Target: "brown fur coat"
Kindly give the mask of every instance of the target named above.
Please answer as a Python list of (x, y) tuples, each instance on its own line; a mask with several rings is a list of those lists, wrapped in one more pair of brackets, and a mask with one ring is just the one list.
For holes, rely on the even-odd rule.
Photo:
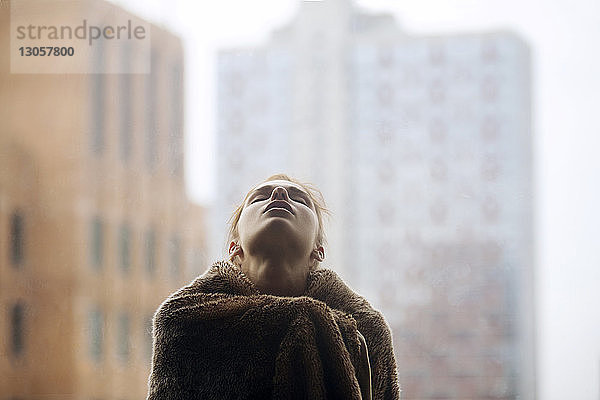
[(360, 391), (354, 367), (359, 361), (358, 329), (366, 339), (371, 367), (373, 400), (400, 399), (390, 331), (382, 315), (371, 307), (365, 299), (355, 293), (331, 270), (317, 269), (309, 274), (307, 289), (303, 297), (283, 297), (261, 294), (239, 268), (225, 261), (216, 263), (204, 274), (166, 299), (156, 312), (153, 325), (154, 350), (147, 400), (243, 399), (360, 399)]

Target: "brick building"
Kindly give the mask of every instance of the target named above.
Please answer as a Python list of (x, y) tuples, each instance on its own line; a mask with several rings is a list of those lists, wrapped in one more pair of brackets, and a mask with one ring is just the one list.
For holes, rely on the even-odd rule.
[[(0, 399), (34, 399), (131, 400), (145, 397), (151, 356), (151, 316), (163, 298), (205, 270), (204, 210), (188, 201), (185, 192), (183, 162), (183, 51), (180, 39), (157, 26), (151, 26), (151, 74), (10, 74), (9, 57), (2, 57), (0, 70), (0, 316)], [(115, 53), (97, 46), (96, 58), (89, 62), (128, 63), (136, 52)], [(2, 54), (9, 54), (9, 11), (0, 7), (0, 47)], [(85, 2), (89, 13), (126, 13), (120, 8), (100, 0)]]

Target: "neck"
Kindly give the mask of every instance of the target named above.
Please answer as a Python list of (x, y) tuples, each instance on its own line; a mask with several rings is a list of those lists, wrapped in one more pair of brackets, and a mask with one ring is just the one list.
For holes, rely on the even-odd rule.
[(306, 284), (308, 273), (308, 267), (306, 261), (302, 261), (294, 262), (286, 259), (274, 258), (245, 257), (242, 263), (242, 269), (245, 273), (258, 289), (261, 293), (279, 296), (299, 296), (303, 294), (306, 288)]

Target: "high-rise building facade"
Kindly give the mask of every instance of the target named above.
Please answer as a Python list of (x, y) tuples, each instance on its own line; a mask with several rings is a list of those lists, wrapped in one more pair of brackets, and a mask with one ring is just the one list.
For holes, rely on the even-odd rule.
[[(0, 76), (0, 264), (0, 399), (68, 399), (129, 400), (145, 398), (152, 351), (151, 317), (164, 297), (205, 270), (204, 210), (188, 201), (185, 193), (183, 163), (183, 51), (180, 39), (159, 27), (151, 26), (151, 74), (11, 74), (8, 57), (2, 58)], [(94, 46), (96, 56), (90, 62), (127, 63), (140, 54), (103, 49), (99, 42)], [(126, 12), (106, 1), (86, 1), (84, 13), (108, 15)], [(0, 7), (1, 54), (9, 54), (9, 7)]]
[(218, 150), (217, 206), (213, 223), (217, 250), (224, 248), (224, 228), (228, 215), (250, 186), (274, 173), (284, 172), (315, 183), (323, 192), (334, 215), (328, 230), (329, 253), (324, 266), (335, 268), (356, 288), (384, 312), (392, 328), (404, 399), (535, 398), (533, 283), (532, 141), (531, 136), (530, 58), (528, 46), (515, 34), (504, 31), (415, 38), (400, 31), (391, 15), (371, 15), (357, 9), (347, 0), (325, 0), (321, 2), (303, 2), (292, 22), (274, 33), (268, 43), (257, 48), (225, 50), (219, 55), (217, 136)]

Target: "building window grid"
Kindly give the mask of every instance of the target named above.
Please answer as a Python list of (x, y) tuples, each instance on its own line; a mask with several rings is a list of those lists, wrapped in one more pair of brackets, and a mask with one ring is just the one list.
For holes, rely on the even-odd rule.
[[(436, 144), (441, 143), (445, 137), (445, 131), (439, 131), (441, 132), (436, 132), (432, 137), (432, 143), (435, 139)], [(446, 169), (444, 166), (444, 174), (442, 174), (442, 176), (446, 176)], [(475, 171), (472, 172), (477, 172), (476, 168), (471, 168)], [(453, 134), (449, 136), (453, 136), (455, 132), (450, 132)], [(492, 133), (496, 133), (494, 130)], [(449, 159), (446, 161), (450, 161)], [(452, 175), (451, 178), (453, 178)]]

